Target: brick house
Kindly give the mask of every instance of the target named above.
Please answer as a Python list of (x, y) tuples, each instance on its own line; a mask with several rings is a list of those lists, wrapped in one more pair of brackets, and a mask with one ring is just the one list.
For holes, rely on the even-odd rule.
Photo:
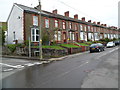
[[(69, 11), (65, 12), (64, 15), (59, 15), (57, 9), (52, 11), (52, 12), (45, 11), (43, 10), (39, 11), (39, 7), (41, 7), (39, 4), (37, 7), (33, 8), (18, 4), (15, 3), (13, 6), (8, 18), (7, 23), (8, 21), (8, 44), (12, 44), (16, 39), (18, 42), (19, 43), (24, 43), (27, 39), (28, 41), (30, 36), (31, 42), (32, 42), (37, 45), (39, 41), (39, 28), (41, 23), (42, 36), (43, 42), (46, 37), (47, 39), (47, 41), (50, 42), (65, 43), (75, 42), (86, 41), (90, 40), (94, 41), (105, 38), (118, 38), (118, 31), (116, 27), (112, 28), (107, 26), (106, 24), (104, 25), (102, 24), (101, 26), (100, 22), (91, 22), (91, 20), (90, 19), (87, 23), (85, 20), (85, 17), (83, 17), (80, 21), (78, 18), (78, 14), (76, 14), (75, 13), (74, 18), (69, 17)], [(41, 13), (41, 21), (40, 18), (40, 13)]]

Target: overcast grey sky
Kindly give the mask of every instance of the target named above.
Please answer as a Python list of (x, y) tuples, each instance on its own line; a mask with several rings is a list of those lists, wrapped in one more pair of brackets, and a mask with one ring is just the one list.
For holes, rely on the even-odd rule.
[[(83, 18), (81, 17), (86, 17), (86, 21), (90, 20), (98, 22), (100, 21), (102, 24), (106, 24), (112, 26), (118, 26), (118, 3), (120, 0), (41, 0), (42, 8), (43, 10), (50, 11), (50, 12), (54, 9), (58, 9), (58, 13), (62, 15), (64, 15), (65, 10), (66, 11), (70, 11), (70, 17), (73, 17), (75, 13), (79, 15), (79, 19)], [(36, 7), (34, 6), (38, 5), (38, 0), (0, 0), (0, 12), (1, 10), (0, 17), (0, 21), (6, 21), (10, 12), (10, 11), (12, 7), (14, 2), (15, 3), (21, 4), (31, 7)]]

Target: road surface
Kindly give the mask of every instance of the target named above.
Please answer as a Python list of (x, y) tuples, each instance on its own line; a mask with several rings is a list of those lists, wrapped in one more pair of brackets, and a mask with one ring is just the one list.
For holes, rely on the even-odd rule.
[[(88, 87), (97, 88), (117, 88), (118, 86), (118, 68), (116, 68), (118, 64), (119, 63), (116, 63), (118, 60), (118, 47), (113, 47), (115, 48), (108, 48), (103, 52), (97, 53), (88, 53), (90, 52), (81, 53), (80, 55), (69, 57), (60, 61), (55, 61), (49, 64), (35, 65), (30, 67), (26, 67), (25, 69), (20, 70), (13, 74), (8, 76), (8, 77), (3, 78), (2, 83), (2, 87), (5, 88), (90, 88)], [(105, 85), (99, 85), (99, 80), (101, 80), (100, 84), (102, 82), (101, 78), (98, 77), (95, 81), (94, 79), (95, 78), (90, 75), (95, 75), (96, 70), (99, 70), (98, 76), (100, 76), (100, 73), (104, 74), (104, 71), (102, 72), (100, 72), (102, 65), (104, 67), (108, 65), (108, 67), (110, 67), (107, 62), (109, 62), (110, 59), (113, 63), (114, 65), (109, 69), (113, 70), (114, 74), (111, 75), (115, 75), (113, 79), (114, 81), (114, 83), (110, 83), (108, 82), (107, 86)], [(90, 82), (94, 83), (90, 85)], [(111, 77), (110, 75), (107, 77)], [(97, 85), (94, 84), (97, 83)], [(105, 70), (107, 69), (103, 69)], [(103, 77), (105, 77), (104, 75)], [(114, 62), (115, 61), (115, 64)]]

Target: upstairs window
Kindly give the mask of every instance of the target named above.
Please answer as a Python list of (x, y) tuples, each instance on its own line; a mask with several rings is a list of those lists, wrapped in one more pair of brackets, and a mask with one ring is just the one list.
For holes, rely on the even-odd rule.
[(88, 31), (90, 31), (90, 26), (88, 26)]
[(49, 23), (50, 25), (49, 20), (47, 17), (45, 20), (45, 28), (49, 28)]
[(69, 29), (72, 29), (72, 24), (73, 23), (69, 22)]
[(78, 30), (78, 24), (75, 24), (75, 30)]
[(63, 29), (66, 29), (66, 22), (64, 20), (62, 23)]
[(33, 16), (33, 24), (34, 26), (38, 26), (38, 16)]
[(55, 26), (56, 28), (59, 27), (59, 23), (58, 20), (55, 19)]
[(84, 27), (84, 31), (87, 31), (87, 29), (85, 25)]
[(80, 23), (80, 30), (83, 31), (83, 27)]

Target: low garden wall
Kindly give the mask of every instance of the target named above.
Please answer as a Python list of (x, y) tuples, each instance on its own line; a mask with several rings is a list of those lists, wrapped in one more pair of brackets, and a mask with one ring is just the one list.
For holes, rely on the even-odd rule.
[[(46, 57), (57, 57), (64, 56), (68, 54), (72, 54), (82, 52), (89, 50), (89, 47), (87, 46), (83, 46), (79, 48), (69, 48), (63, 47), (65, 48), (61, 50), (53, 49), (42, 48), (43, 56)], [(28, 56), (29, 55), (29, 51), (28, 47), (23, 47), (25, 48), (21, 47), (15, 47), (17, 48), (13, 51), (12, 51), (7, 47), (3, 46), (5, 47), (2, 47), (2, 54), (5, 55), (13, 55), (24, 56)], [(39, 48), (31, 48), (31, 53), (32, 57), (36, 57), (39, 56)]]

